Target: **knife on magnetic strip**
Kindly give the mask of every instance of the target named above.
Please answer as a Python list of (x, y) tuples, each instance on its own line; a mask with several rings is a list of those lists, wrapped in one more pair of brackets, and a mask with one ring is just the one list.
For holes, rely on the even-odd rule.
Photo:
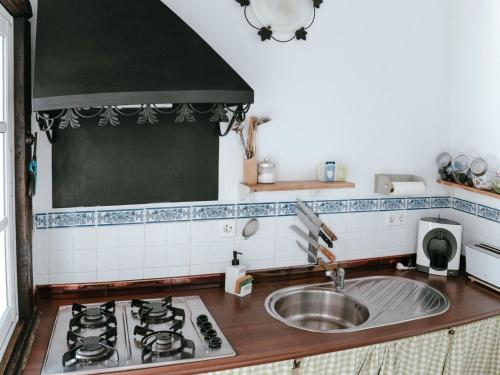
[(327, 257), (330, 262), (334, 263), (336, 258), (334, 254), (315, 240), (310, 237), (307, 233), (302, 230), (296, 225), (293, 225), (289, 227), (302, 238), (308, 242), (313, 248), (322, 253)]
[(325, 242), (329, 248), (333, 248), (333, 243), (330, 239), (321, 229), (321, 228), (311, 221), (308, 216), (307, 216), (300, 210), (298, 210), (297, 215), (298, 217), (301, 221), (308, 229), (310, 231), (314, 234), (315, 237), (321, 237)]
[(306, 204), (299, 199), (297, 199), (298, 206), (299, 210), (303, 212), (310, 220), (312, 222), (317, 226), (322, 229), (325, 234), (333, 241), (337, 241), (337, 237), (330, 228), (325, 225), (314, 213)]
[[(302, 244), (301, 242), (297, 241), (296, 242), (300, 249), (302, 249), (306, 254), (317, 262), (317, 264), (327, 269), (329, 269), (329, 265), (324, 262), (321, 258), (316, 256), (309, 251), (307, 247)], [(334, 269), (338, 268), (336, 264), (331, 265), (332, 267), (333, 265)]]

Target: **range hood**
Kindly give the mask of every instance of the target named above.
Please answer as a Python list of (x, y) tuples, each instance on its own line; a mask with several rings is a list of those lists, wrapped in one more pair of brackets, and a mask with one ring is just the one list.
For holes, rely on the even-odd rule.
[[(135, 114), (145, 122), (154, 123), (154, 114), (166, 111), (164, 104), (172, 105), (168, 110), (179, 112), (178, 121), (194, 121), (195, 112), (213, 111), (213, 122), (229, 122), (228, 114), (238, 115), (240, 120), (254, 99), (253, 90), (224, 59), (215, 52), (202, 38), (171, 10), (159, 0), (39, 0), (36, 37), (34, 84), (32, 105), (43, 131), (57, 123), (59, 127), (79, 127), (78, 117), (99, 116), (99, 125), (118, 124), (117, 116)], [(140, 105), (137, 111), (123, 108), (130, 105)]]

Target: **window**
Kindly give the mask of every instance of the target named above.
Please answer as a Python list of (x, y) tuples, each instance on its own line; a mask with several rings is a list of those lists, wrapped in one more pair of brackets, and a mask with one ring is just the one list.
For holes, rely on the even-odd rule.
[(13, 47), (12, 18), (3, 7), (0, 7), (0, 358), (1, 358), (9, 341), (18, 318), (17, 303), (15, 245), (14, 193), (13, 178), (14, 169), (13, 150)]

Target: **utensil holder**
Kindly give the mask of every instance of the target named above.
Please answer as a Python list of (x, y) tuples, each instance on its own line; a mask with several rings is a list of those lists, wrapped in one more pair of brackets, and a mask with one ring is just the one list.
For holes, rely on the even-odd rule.
[(247, 184), (256, 184), (257, 182), (257, 160), (255, 156), (249, 159), (245, 159), (243, 163), (243, 182)]

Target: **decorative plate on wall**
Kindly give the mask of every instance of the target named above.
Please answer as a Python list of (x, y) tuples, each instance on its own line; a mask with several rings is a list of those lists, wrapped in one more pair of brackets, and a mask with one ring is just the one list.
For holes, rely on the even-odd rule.
[(307, 31), (312, 25), (315, 19), (316, 11), (324, 0), (236, 0), (244, 9), (245, 18), (249, 25), (256, 29), (262, 41), (270, 40), (271, 39), (280, 42), (288, 42), (295, 39), (300, 40), (306, 40), (308, 32)]

